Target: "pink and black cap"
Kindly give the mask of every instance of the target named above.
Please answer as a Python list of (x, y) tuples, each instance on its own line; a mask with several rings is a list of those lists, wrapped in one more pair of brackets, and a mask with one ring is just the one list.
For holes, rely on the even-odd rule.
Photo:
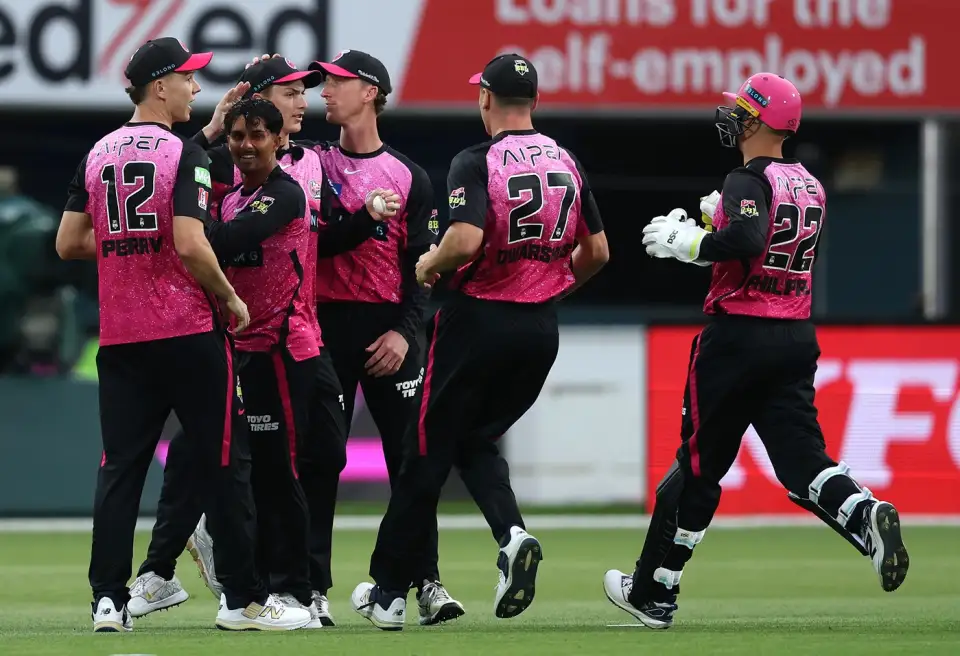
[(131, 58), (125, 70), (125, 75), (133, 87), (140, 87), (174, 72), (188, 73), (202, 69), (209, 64), (213, 56), (213, 52), (191, 53), (180, 40), (172, 37), (163, 37), (148, 41), (137, 50)]
[(534, 65), (527, 59), (517, 54), (512, 53), (498, 56), (489, 62), (481, 73), (476, 74), (469, 79), (469, 83), (487, 89), (498, 96), (510, 98), (521, 98), (536, 99), (538, 89), (538, 76)]
[(272, 85), (289, 83), (300, 79), (306, 88), (312, 88), (320, 85), (323, 81), (323, 75), (313, 70), (298, 70), (296, 66), (291, 60), (281, 57), (271, 57), (245, 69), (240, 77), (239, 82), (249, 82), (251, 87), (245, 97), (250, 97), (254, 94), (263, 92), (263, 90)]
[(392, 89), (388, 72), (386, 68), (381, 61), (367, 53), (355, 50), (344, 50), (339, 53), (329, 62), (313, 62), (308, 68), (328, 75), (345, 78), (358, 78), (376, 86), (385, 94), (391, 93)]

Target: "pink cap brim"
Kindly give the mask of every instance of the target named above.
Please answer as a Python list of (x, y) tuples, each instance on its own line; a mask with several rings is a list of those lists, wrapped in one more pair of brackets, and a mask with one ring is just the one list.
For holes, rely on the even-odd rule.
[(347, 78), (358, 78), (358, 75), (355, 74), (334, 64), (323, 62), (314, 62), (313, 65), (326, 74)]
[(736, 105), (737, 96), (735, 93), (727, 92), (723, 92), (722, 95), (723, 97), (731, 106)]
[(207, 52), (203, 53), (197, 53), (191, 54), (187, 61), (176, 69), (177, 72), (187, 72), (196, 71), (204, 68), (209, 64), (213, 57), (214, 52)]
[[(319, 78), (321, 74), (319, 71), (311, 70), (306, 71), (297, 71), (274, 81), (272, 84), (283, 84), (310, 77)], [(319, 84), (321, 80), (316, 80), (317, 84)]]
[(482, 73), (478, 73), (474, 75), (469, 79), (469, 84), (473, 85), (477, 85), (481, 84), (481, 81)]

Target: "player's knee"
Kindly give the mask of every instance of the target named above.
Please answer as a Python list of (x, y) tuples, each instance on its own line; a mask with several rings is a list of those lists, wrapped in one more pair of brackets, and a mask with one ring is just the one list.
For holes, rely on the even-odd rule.
[(338, 474), (345, 469), (347, 461), (346, 445), (339, 440), (333, 439), (318, 435), (312, 435), (299, 444), (298, 464), (300, 469), (315, 472)]

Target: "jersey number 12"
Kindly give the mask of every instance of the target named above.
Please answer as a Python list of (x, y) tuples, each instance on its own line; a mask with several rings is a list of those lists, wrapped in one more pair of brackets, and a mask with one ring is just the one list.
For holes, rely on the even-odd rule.
[[(544, 233), (544, 223), (531, 220), (542, 210), (544, 203), (544, 186), (540, 176), (533, 173), (514, 175), (507, 180), (508, 196), (511, 200), (519, 200), (523, 198), (524, 193), (529, 194), (529, 199), (512, 210), (509, 215), (509, 224), (508, 245), (523, 241), (541, 239)], [(546, 173), (546, 185), (548, 189), (564, 189), (556, 224), (550, 237), (550, 241), (561, 241), (566, 231), (570, 213), (578, 192), (576, 181), (570, 172), (551, 171)]]
[[(121, 233), (124, 228), (128, 231), (157, 231), (157, 214), (150, 212), (141, 212), (142, 206), (154, 196), (155, 188), (156, 164), (148, 161), (132, 161), (123, 164), (121, 171), (121, 179), (117, 180), (117, 167), (114, 163), (104, 166), (101, 172), (101, 181), (106, 185), (107, 199), (108, 225), (110, 233)], [(136, 187), (127, 195), (122, 211), (119, 200), (118, 184), (127, 187)], [(121, 221), (121, 212), (125, 220)]]

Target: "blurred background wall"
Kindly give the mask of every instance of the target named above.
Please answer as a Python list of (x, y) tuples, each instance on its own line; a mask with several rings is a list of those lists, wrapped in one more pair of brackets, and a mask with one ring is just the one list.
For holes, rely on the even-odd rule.
[[(381, 137), (429, 171), (442, 219), (446, 211), (446, 171), (456, 152), (486, 138), (476, 110), (476, 90), (465, 81), (499, 52), (519, 52), (533, 59), (541, 77), (537, 127), (576, 153), (589, 175), (610, 239), (612, 260), (599, 277), (562, 304), (562, 353), (539, 403), (505, 439), (521, 500), (539, 504), (641, 504), (669, 464), (677, 443), (684, 369), (710, 271), (646, 257), (638, 233), (650, 218), (680, 206), (695, 213), (699, 197), (721, 187), (725, 174), (739, 163), (738, 152), (720, 148), (712, 118), (722, 90), (735, 90), (752, 71), (769, 70), (791, 77), (805, 98), (804, 122), (786, 148), (821, 179), (829, 195), (827, 226), (816, 268), (814, 304), (824, 355), (817, 381), (819, 406), (832, 454), (846, 459), (871, 488), (913, 513), (960, 513), (960, 234), (954, 184), (960, 163), (960, 88), (953, 81), (953, 27), (960, 19), (960, 2), (953, 0), (230, 0), (0, 0), (0, 243), (0, 515), (89, 515), (99, 450), (95, 357), (98, 315), (96, 273), (93, 264), (59, 261), (53, 241), (74, 168), (95, 141), (131, 116), (121, 71), (138, 45), (152, 36), (176, 35), (193, 50), (214, 50), (213, 64), (197, 76), (202, 86), (191, 123), (176, 126), (186, 136), (198, 130), (252, 55), (277, 51), (303, 66), (351, 47), (383, 59), (396, 89), (381, 120)], [(727, 481), (723, 513), (790, 512), (752, 430)], [(382, 498), (388, 492), (375, 427), (359, 398), (342, 498)], [(319, 91), (312, 91), (302, 139), (336, 139), (337, 129), (326, 125)], [(147, 514), (154, 508), (165, 450), (161, 442), (142, 507)], [(938, 487), (944, 497), (919, 495), (923, 485)], [(458, 481), (450, 482), (448, 498), (464, 496)]]

